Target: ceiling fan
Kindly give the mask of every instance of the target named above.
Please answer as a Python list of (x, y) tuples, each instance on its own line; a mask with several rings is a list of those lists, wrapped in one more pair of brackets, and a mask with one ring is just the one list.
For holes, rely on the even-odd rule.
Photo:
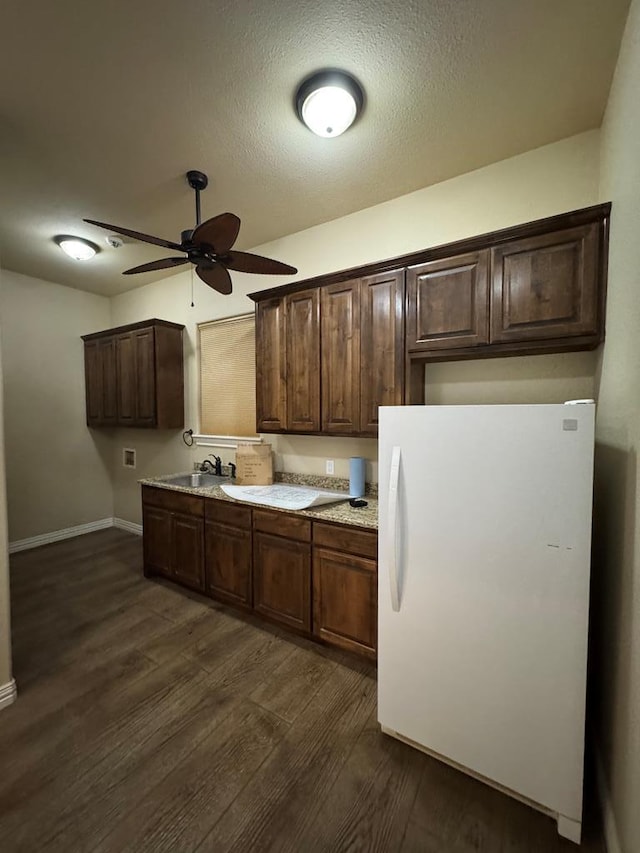
[(186, 173), (188, 184), (196, 193), (196, 229), (182, 231), (180, 244), (110, 224), (88, 219), (83, 221), (116, 233), (169, 249), (186, 253), (186, 257), (170, 257), (143, 264), (124, 271), (124, 275), (134, 274), (174, 267), (190, 262), (196, 266), (196, 274), (209, 286), (225, 295), (232, 293), (232, 283), (228, 270), (250, 273), (273, 275), (294, 274), (298, 272), (295, 267), (255, 254), (232, 250), (240, 229), (240, 220), (236, 215), (226, 212), (201, 223), (200, 192), (208, 186), (208, 175), (196, 170), (191, 170)]

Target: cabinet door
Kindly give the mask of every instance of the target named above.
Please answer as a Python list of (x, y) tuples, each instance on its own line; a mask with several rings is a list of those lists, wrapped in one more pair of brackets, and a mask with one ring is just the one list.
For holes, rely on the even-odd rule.
[(148, 576), (158, 573), (168, 577), (172, 577), (171, 554), (171, 537), (172, 515), (169, 511), (151, 506), (143, 506), (143, 550), (144, 574)]
[(171, 538), (171, 567), (175, 579), (186, 585), (199, 590), (204, 590), (204, 562), (203, 555), (204, 523), (202, 519), (188, 515), (172, 513)]
[(133, 333), (129, 332), (118, 335), (116, 343), (117, 389), (118, 424), (125, 426), (133, 426), (135, 422), (136, 411), (135, 398), (135, 386), (136, 382), (135, 369), (134, 337)]
[(252, 602), (251, 597), (252, 538), (250, 529), (240, 529), (215, 522), (207, 521), (205, 527), (205, 563), (206, 591), (216, 598), (232, 603), (250, 607)]
[(287, 394), (287, 430), (299, 432), (318, 432), (320, 428), (320, 368), (319, 291), (317, 288), (290, 295), (286, 299), (286, 337), (287, 355), (286, 374)]
[(414, 352), (471, 347), (488, 343), (489, 338), (488, 309), (488, 277), (489, 255), (488, 249), (429, 262), (407, 269), (407, 350)]
[(86, 421), (88, 426), (102, 425), (103, 403), (103, 378), (98, 339), (85, 342), (84, 349), (85, 373), (86, 405)]
[(115, 425), (117, 421), (117, 394), (116, 371), (116, 340), (112, 337), (98, 339), (98, 347), (102, 386), (102, 423), (106, 425)]
[(360, 428), (360, 279), (328, 286), (321, 289), (322, 385), (322, 430), (329, 433), (358, 433)]
[(154, 328), (137, 330), (134, 334), (135, 388), (135, 426), (151, 426), (155, 425), (156, 413), (155, 403), (156, 397), (156, 380), (154, 346)]
[(404, 269), (362, 279), (361, 284), (361, 333), (360, 414), (360, 433), (378, 435), (378, 408), (382, 405), (401, 405), (404, 401), (404, 340), (403, 335)]
[(493, 278), (491, 340), (496, 342), (559, 338), (595, 334), (598, 328), (598, 289), (597, 284), (599, 223), (587, 225), (508, 243), (492, 249), (492, 274)]
[(311, 570), (311, 560), (310, 545), (255, 531), (254, 537), (253, 586), (254, 610), (286, 625), (308, 632), (311, 627), (311, 606), (310, 602)]
[(333, 644), (375, 658), (377, 635), (377, 576), (375, 560), (340, 553), (325, 549), (315, 548), (314, 553), (313, 580), (313, 631), (315, 635)]
[(256, 404), (257, 432), (268, 431), (282, 431), (286, 429), (286, 344), (285, 301), (279, 298), (259, 302), (256, 308)]

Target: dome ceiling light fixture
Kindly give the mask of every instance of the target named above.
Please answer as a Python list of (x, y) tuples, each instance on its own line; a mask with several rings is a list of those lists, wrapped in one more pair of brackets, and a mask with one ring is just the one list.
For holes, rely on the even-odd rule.
[(355, 79), (344, 71), (336, 70), (325, 70), (313, 74), (301, 83), (296, 93), (295, 104), (298, 117), (316, 135), (327, 138), (339, 136), (351, 126), (361, 112), (364, 101), (363, 89)]
[(54, 238), (54, 241), (67, 255), (75, 260), (82, 261), (90, 259), (94, 257), (96, 253), (100, 251), (99, 247), (91, 241), (81, 238), (68, 235), (59, 235)]

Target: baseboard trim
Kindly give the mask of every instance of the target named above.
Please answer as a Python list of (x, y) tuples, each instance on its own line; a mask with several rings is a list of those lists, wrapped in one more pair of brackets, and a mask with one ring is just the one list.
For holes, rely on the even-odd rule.
[(142, 525), (117, 518), (105, 518), (97, 521), (47, 533), (9, 543), (8, 550), (10, 554), (33, 548), (96, 531), (114, 527), (142, 536)]
[(99, 530), (105, 529), (113, 526), (114, 518), (105, 518), (97, 521), (84, 524), (43, 534), (9, 543), (9, 554), (38, 547), (42, 545), (51, 543), (74, 537)]
[(604, 839), (607, 853), (622, 853), (622, 848), (620, 844), (616, 821), (611, 801), (610, 793), (603, 764), (601, 751), (597, 743), (594, 750), (595, 756), (597, 787), (601, 806)]
[(137, 524), (117, 517), (113, 519), (113, 526), (119, 529), (121, 529), (136, 535), (142, 535), (143, 531), (142, 524)]
[(17, 690), (15, 681), (13, 678), (9, 683), (0, 685), (0, 710), (12, 704), (17, 699)]

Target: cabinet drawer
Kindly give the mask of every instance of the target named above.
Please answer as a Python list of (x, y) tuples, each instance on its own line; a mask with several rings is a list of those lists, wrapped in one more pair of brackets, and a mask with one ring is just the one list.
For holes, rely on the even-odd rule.
[(143, 504), (150, 505), (163, 508), (168, 510), (201, 517), (204, 515), (204, 498), (166, 489), (142, 485), (142, 496)]
[(251, 509), (245, 506), (241, 506), (228, 502), (217, 500), (205, 499), (205, 519), (227, 525), (244, 529), (251, 529)]
[(311, 541), (311, 523), (308, 519), (278, 512), (271, 512), (264, 510), (253, 510), (253, 525), (256, 530), (291, 539), (307, 542)]
[(314, 522), (313, 527), (313, 540), (315, 546), (322, 546), (352, 554), (355, 554), (377, 559), (377, 533), (340, 525), (332, 525)]

